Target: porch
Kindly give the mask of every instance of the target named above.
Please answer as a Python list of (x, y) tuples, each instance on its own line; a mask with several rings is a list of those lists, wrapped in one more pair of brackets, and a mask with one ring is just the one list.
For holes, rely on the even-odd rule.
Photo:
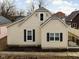
[(75, 30), (77, 29), (70, 28), (68, 34), (68, 48), (79, 48), (79, 30)]

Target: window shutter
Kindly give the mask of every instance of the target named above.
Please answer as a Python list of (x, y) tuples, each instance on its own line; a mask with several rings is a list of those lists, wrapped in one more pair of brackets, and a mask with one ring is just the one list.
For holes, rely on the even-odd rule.
[(26, 29), (24, 29), (24, 41), (26, 41)]
[(33, 29), (33, 42), (35, 42), (35, 29)]
[(63, 41), (63, 33), (60, 33), (60, 41)]
[(47, 33), (47, 41), (49, 41), (49, 33)]

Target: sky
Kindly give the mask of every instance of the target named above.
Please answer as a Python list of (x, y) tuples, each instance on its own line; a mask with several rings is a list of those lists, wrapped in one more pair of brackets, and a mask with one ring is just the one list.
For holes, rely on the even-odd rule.
[[(79, 0), (43, 0), (45, 1), (44, 4), (46, 4), (45, 8), (46, 8), (52, 12), (53, 13), (60, 12), (60, 11), (66, 14), (67, 15), (69, 15), (72, 11), (79, 10)], [(34, 3), (36, 8), (37, 8), (37, 4), (39, 3), (35, 2), (38, 0), (15, 0), (15, 4), (18, 10), (25, 10), (29, 9), (29, 6), (30, 8), (32, 1)], [(1, 3), (3, 0), (0, 0)], [(10, 1), (12, 0), (8, 0)]]

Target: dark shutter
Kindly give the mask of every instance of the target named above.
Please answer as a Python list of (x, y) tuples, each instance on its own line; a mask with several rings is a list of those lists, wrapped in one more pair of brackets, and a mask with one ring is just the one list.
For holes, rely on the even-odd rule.
[(63, 41), (63, 33), (60, 33), (60, 41)]
[(26, 29), (24, 29), (24, 41), (26, 41)]
[(33, 29), (33, 42), (35, 42), (35, 29)]
[(49, 41), (49, 33), (47, 33), (47, 41)]

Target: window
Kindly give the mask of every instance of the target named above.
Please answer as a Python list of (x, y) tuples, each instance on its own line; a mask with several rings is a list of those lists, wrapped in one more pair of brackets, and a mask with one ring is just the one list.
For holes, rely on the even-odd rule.
[(47, 33), (47, 41), (63, 41), (63, 33)]
[(55, 33), (55, 40), (58, 41), (59, 41), (59, 33)]
[(53, 41), (54, 39), (54, 33), (50, 33), (49, 38), (49, 39)]
[(43, 21), (43, 14), (40, 14), (40, 20)]
[(32, 31), (28, 31), (27, 34), (27, 38), (28, 40), (32, 40)]
[(24, 41), (26, 42), (28, 40), (33, 40), (31, 41), (35, 42), (35, 29), (31, 30), (27, 30), (27, 32), (25, 28), (24, 30)]
[(75, 28), (77, 28), (77, 24), (76, 23), (72, 23), (72, 27)]

